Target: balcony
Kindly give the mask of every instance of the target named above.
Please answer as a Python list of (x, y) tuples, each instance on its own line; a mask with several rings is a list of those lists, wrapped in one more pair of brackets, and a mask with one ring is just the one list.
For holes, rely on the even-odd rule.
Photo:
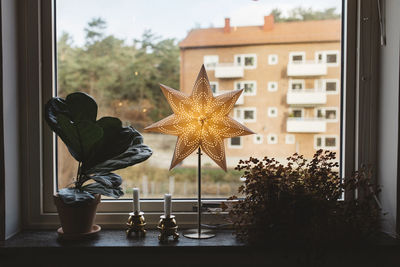
[[(244, 103), (244, 98), (243, 91), (242, 93), (239, 97), (235, 103), (235, 105), (243, 105)], [(217, 96), (222, 94), (225, 93), (229, 92), (229, 90), (221, 90), (217, 92), (213, 95)]]
[(287, 94), (287, 104), (290, 105), (308, 106), (321, 105), (326, 104), (327, 100), (326, 92), (321, 89), (307, 89), (305, 90), (289, 90)]
[(233, 63), (220, 63), (216, 65), (215, 70), (215, 77), (218, 78), (242, 78), (244, 75), (244, 67), (242, 66), (237, 65)]
[(325, 63), (320, 63), (313, 61), (305, 61), (301, 62), (289, 62), (287, 66), (287, 76), (318, 76), (327, 75), (327, 64)]
[(326, 132), (326, 121), (325, 119), (313, 118), (288, 118), (287, 121), (287, 127), (286, 131), (289, 133), (319, 133)]

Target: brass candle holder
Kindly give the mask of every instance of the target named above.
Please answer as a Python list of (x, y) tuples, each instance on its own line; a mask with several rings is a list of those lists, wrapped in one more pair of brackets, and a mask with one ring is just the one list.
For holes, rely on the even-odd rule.
[(146, 224), (143, 212), (132, 212), (128, 214), (130, 215), (127, 223), (126, 222), (127, 228), (126, 233), (127, 237), (131, 237), (130, 236), (133, 231), (136, 235), (143, 235), (143, 237), (146, 233), (145, 226)]
[(174, 241), (178, 240), (179, 236), (179, 235), (177, 231), (178, 227), (174, 215), (166, 216), (161, 214), (159, 223), (157, 227), (160, 231), (160, 235), (158, 237), (159, 241), (163, 242), (167, 240), (169, 236), (173, 236)]

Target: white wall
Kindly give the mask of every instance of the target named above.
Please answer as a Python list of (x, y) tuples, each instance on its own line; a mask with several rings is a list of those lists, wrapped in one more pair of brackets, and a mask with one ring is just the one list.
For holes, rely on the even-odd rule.
[(400, 9), (400, 1), (396, 0), (385, 0), (385, 7), (387, 42), (386, 46), (381, 48), (380, 69), (379, 104), (379, 132), (378, 151), (379, 155), (378, 162), (378, 176), (379, 182), (382, 186), (382, 190), (380, 197), (383, 207), (383, 211), (389, 213), (385, 216), (383, 227), (385, 232), (395, 235), (396, 210), (397, 174), (397, 165), (399, 114), (399, 51), (400, 45), (399, 41)]
[(17, 1), (11, 0), (1, 0), (2, 38), (2, 51), (3, 59), (2, 63), (3, 73), (3, 106), (4, 142), (5, 189), (5, 237), (7, 238), (19, 231), (21, 223), (20, 206), (20, 168), (19, 164), (20, 160), (19, 151), (19, 134), (18, 81), (18, 63), (17, 20)]

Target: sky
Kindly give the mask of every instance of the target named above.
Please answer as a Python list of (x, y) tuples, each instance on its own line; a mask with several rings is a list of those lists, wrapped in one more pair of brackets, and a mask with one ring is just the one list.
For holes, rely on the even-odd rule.
[(291, 8), (301, 6), (307, 8), (312, 7), (315, 11), (336, 6), (338, 13), (341, 9), (341, 0), (196, 0), (144, 0), (140, 1), (134, 0), (56, 0), (57, 36), (66, 31), (73, 37), (74, 45), (80, 46), (84, 44), (84, 28), (93, 17), (102, 17), (107, 23), (106, 34), (112, 34), (130, 44), (134, 38), (139, 38), (145, 29), (150, 29), (162, 38), (175, 38), (179, 40), (183, 39), (191, 28), (199, 24), (202, 28), (211, 27), (222, 27), (224, 23), (224, 18), (229, 17), (231, 21), (231, 26), (263, 25), (263, 16), (268, 15), (272, 9), (277, 8), (282, 9), (284, 16)]

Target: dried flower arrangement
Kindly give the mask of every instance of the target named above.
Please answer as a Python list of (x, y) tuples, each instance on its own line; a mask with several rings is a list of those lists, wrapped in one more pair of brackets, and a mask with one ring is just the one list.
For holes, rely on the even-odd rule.
[[(318, 150), (311, 160), (307, 161), (303, 156), (296, 154), (287, 158), (288, 162), (284, 166), (273, 158), (266, 157), (262, 160), (251, 158), (245, 161), (241, 160), (236, 168), (238, 170), (243, 170), (245, 181), (238, 191), (245, 196), (242, 200), (233, 195), (229, 200), (238, 200), (230, 202), (229, 206), (223, 205), (223, 209), (229, 210), (229, 216), (233, 223), (237, 237), (250, 243), (277, 244), (297, 244), (332, 245), (336, 243), (345, 241), (349, 244), (363, 240), (378, 232), (381, 212), (376, 196), (379, 189), (371, 180), (372, 175), (371, 168), (363, 168), (350, 177), (342, 181), (337, 171), (339, 166), (335, 160), (336, 154), (333, 152)], [(341, 201), (344, 190), (356, 190), (363, 198)]]

